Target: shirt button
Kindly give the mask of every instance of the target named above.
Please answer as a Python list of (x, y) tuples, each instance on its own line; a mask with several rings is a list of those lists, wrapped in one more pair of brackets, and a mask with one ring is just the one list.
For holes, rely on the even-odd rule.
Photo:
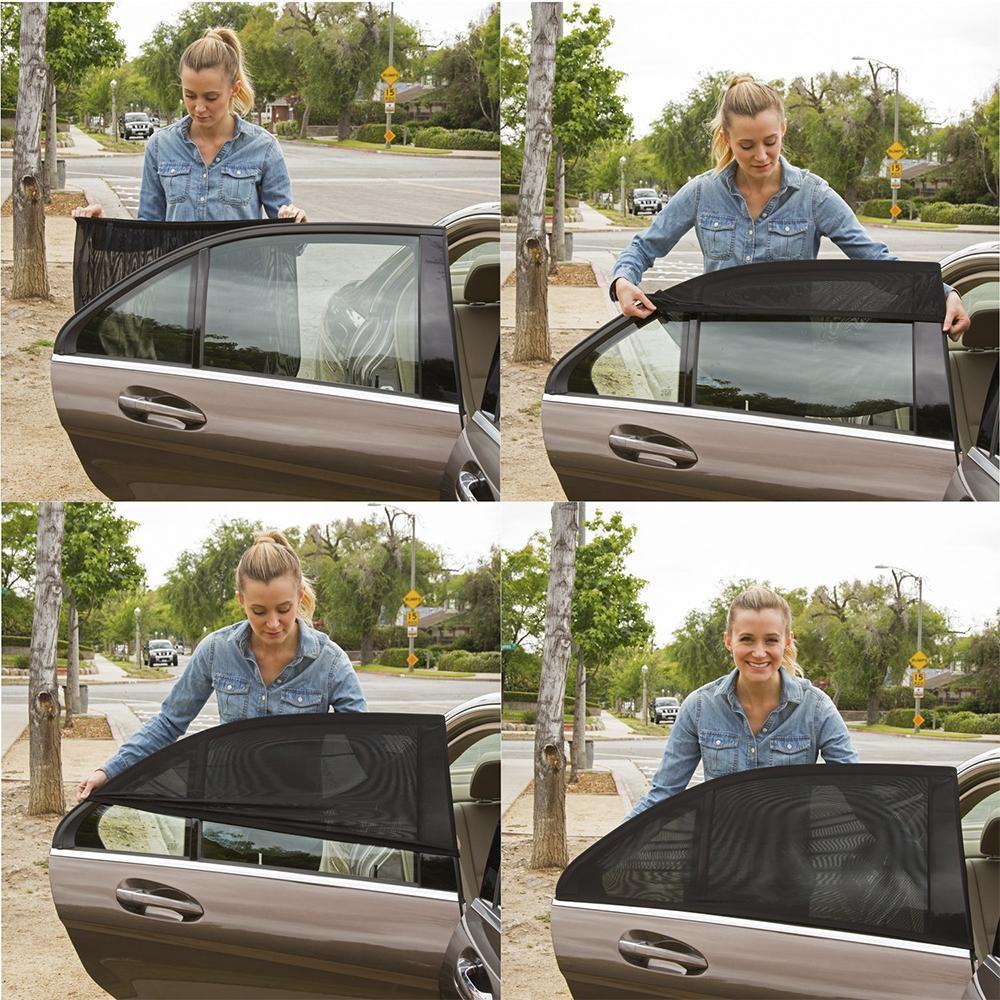
[(753, 236), (754, 232), (755, 231), (751, 228), (748, 232), (748, 235)]
[(755, 748), (751, 747), (749, 751), (750, 754), (754, 754), (755, 752)]
[(299, 696), (297, 699), (298, 702), (302, 704), (303, 700), (302, 696)]
[(721, 746), (721, 740), (716, 739), (715, 744), (717, 746)]
[(762, 732), (768, 732), (767, 727), (762, 727)]
[(762, 218), (766, 218), (768, 213), (767, 212), (763, 212), (762, 214)]
[(205, 201), (205, 197), (203, 195), (200, 199), (201, 202), (203, 202)]
[(276, 682), (277, 684), (281, 684), (282, 683), (282, 679), (280, 678), (278, 678)]
[(227, 686), (227, 690), (232, 690), (232, 685), (230, 684), (228, 685)]
[(719, 222), (715, 222), (714, 225), (715, 228), (718, 228), (719, 226)]
[(786, 233), (787, 232), (791, 229), (790, 228), (788, 225), (784, 227)]
[(262, 702), (265, 702), (266, 700), (266, 695), (262, 695)]
[(792, 744), (788, 743), (787, 745), (786, 743), (786, 749), (791, 750), (792, 748)]
[(750, 262), (752, 259), (750, 255), (749, 255), (745, 257), (746, 262)]

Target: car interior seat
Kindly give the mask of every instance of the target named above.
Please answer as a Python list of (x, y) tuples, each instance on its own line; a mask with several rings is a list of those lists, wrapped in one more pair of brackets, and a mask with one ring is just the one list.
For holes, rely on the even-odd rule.
[(487, 378), (496, 348), (500, 324), (500, 261), (483, 260), (472, 267), (465, 280), (461, 302), (455, 302), (454, 309), (458, 345), (464, 370), (468, 373), (472, 394), (470, 410), (478, 409), (482, 401)]
[(470, 783), (469, 801), (459, 802), (454, 805), (456, 830), (460, 845), (460, 864), (464, 898), (469, 902), (478, 895), (488, 859), (493, 836), (499, 819), (499, 811), (501, 780), (500, 754), (489, 754), (482, 757), (477, 764)]
[(966, 453), (976, 440), (988, 386), (997, 362), (1000, 339), (1000, 309), (987, 307), (976, 310), (970, 314), (971, 324), (959, 344), (951, 345), (948, 354), (958, 427), (956, 428), (961, 451)]
[(978, 960), (984, 959), (989, 952), (994, 930), (1000, 918), (1000, 812), (989, 817), (983, 828), (980, 840), (980, 856), (966, 858), (966, 866), (975, 953)]

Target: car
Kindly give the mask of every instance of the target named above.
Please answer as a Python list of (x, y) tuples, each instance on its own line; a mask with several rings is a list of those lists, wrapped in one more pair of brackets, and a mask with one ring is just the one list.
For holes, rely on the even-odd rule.
[(662, 204), (660, 196), (654, 189), (646, 188), (637, 188), (630, 191), (627, 198), (628, 212), (637, 216), (647, 212), (654, 215), (661, 210)]
[(650, 706), (650, 721), (659, 724), (673, 724), (676, 720), (680, 705), (678, 698), (667, 696), (657, 696)]
[[(124, 220), (80, 219), (74, 270), (75, 313), (62, 328), (53, 349), (51, 377), (56, 410), (87, 475), (108, 498), (194, 500), (252, 498), (499, 500), (500, 445), (499, 368), (499, 203), (472, 205), (429, 225), (256, 221), (165, 224)], [(255, 181), (232, 176), (234, 198)]]
[(443, 716), (418, 713), (310, 713), (274, 716), (222, 725), (191, 735), (139, 762), (109, 782), (64, 817), (53, 837), (48, 867), (54, 904), (85, 969), (99, 986), (114, 997), (196, 996), (202, 998), (266, 996), (356, 998), (476, 996), (499, 999), (500, 903), (499, 875), (500, 695), (496, 691), (460, 705)]
[[(829, 260), (764, 262), (709, 272), (652, 295), (661, 305), (648, 319), (618, 316), (569, 351), (550, 372), (540, 407), (547, 454), (569, 500), (743, 499), (824, 500), (997, 500), (1000, 495), (997, 449), (998, 243), (976, 245), (942, 262)], [(957, 345), (940, 333), (944, 309), (941, 276), (962, 294), (973, 325)], [(777, 222), (775, 253), (794, 256), (805, 231), (784, 233), (791, 226)]]
[(668, 1000), (692, 997), (831, 998), (854, 1000), (936, 1000), (995, 996), (998, 916), (997, 869), (1000, 864), (1000, 747), (994, 747), (957, 767), (887, 764), (769, 766), (736, 773), (698, 784), (623, 823), (576, 858), (558, 880), (551, 911), (551, 933), (557, 961), (574, 999), (659, 997)]
[(178, 652), (169, 640), (150, 640), (144, 650), (146, 665), (153, 667), (167, 665), (178, 666)]
[(147, 139), (154, 132), (154, 127), (148, 115), (143, 112), (130, 112), (119, 116), (119, 136), (126, 140), (134, 138)]
[(160, 127), (161, 123), (160, 117), (154, 114), (149, 116), (150, 121), (153, 126), (157, 128)]

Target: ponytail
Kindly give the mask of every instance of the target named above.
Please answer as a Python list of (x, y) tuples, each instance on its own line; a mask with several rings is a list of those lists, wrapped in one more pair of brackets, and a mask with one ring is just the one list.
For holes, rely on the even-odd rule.
[(237, 88), (230, 101), (230, 109), (244, 116), (253, 109), (255, 101), (254, 91), (244, 64), (242, 46), (236, 33), (229, 27), (220, 27), (207, 29), (203, 36), (187, 46), (180, 58), (179, 71), (186, 67), (196, 72), (208, 69), (220, 69), (231, 85), (235, 84)]

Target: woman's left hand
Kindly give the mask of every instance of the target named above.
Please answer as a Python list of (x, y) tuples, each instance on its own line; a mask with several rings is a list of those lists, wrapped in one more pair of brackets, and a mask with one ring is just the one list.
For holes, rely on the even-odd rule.
[(297, 223), (304, 223), (308, 221), (306, 214), (300, 209), (293, 205), (281, 205), (278, 210), (277, 219), (290, 219)]
[(953, 341), (957, 341), (970, 327), (971, 321), (965, 309), (960, 295), (953, 290), (946, 299), (946, 314), (942, 329)]

